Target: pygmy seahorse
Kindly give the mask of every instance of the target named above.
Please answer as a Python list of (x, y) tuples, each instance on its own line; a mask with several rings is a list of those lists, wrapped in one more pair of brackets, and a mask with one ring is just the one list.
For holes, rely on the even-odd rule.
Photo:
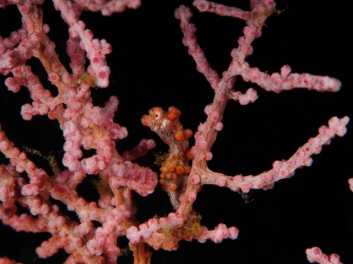
[(169, 145), (169, 151), (166, 159), (162, 162), (160, 170), (160, 178), (159, 182), (164, 190), (169, 194), (171, 202), (175, 210), (178, 208), (180, 202), (179, 199), (181, 194), (185, 191), (187, 175), (189, 174), (190, 170), (189, 161), (192, 157), (192, 156), (189, 150), (189, 139), (192, 135), (192, 131), (189, 129), (184, 129), (178, 117), (181, 115), (181, 111), (174, 107), (169, 107), (167, 111), (163, 111), (163, 109), (159, 107), (155, 107), (149, 110), (149, 115), (144, 115), (141, 119), (142, 124), (149, 127), (153, 131), (167, 144)]

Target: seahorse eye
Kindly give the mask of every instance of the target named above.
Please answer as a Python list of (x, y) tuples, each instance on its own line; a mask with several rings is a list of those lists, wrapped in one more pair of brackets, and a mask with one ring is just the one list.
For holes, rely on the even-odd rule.
[(151, 109), (149, 113), (152, 118), (156, 120), (161, 120), (163, 117), (163, 112), (162, 108), (158, 107), (155, 107)]

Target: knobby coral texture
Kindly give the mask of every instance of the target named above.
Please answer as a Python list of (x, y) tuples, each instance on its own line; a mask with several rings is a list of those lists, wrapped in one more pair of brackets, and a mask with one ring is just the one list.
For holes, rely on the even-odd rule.
[(352, 43), (347, 34), (349, 11), (340, 1), (280, 1), (276, 4), (271, 0), (236, 1), (218, 0), (217, 4), (205, 1), (62, 1), (0, 1), (0, 122), (0, 219), (0, 255), (2, 263), (309, 263), (353, 263), (353, 195), (347, 180), (353, 177), (351, 164), (353, 143), (352, 128), (348, 118), (353, 116), (350, 67)]

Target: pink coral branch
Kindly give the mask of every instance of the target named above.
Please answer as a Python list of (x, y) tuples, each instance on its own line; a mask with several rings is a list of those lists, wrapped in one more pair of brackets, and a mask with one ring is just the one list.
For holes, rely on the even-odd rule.
[(255, 83), (267, 91), (272, 91), (277, 93), (283, 91), (289, 90), (295, 88), (306, 88), (310, 90), (325, 91), (335, 92), (339, 90), (341, 85), (340, 81), (334, 78), (331, 78), (327, 76), (317, 76), (305, 73), (303, 74), (294, 73), (290, 73), (291, 69), (288, 65), (283, 66), (280, 73), (274, 73), (270, 75), (262, 72), (257, 68), (250, 68), (248, 63), (242, 63), (233, 61), (230, 66), (226, 74), (225, 73), (225, 78), (229, 78), (234, 76), (241, 75), (245, 82), (250, 82), (248, 81)]
[(350, 178), (348, 181), (349, 187), (352, 192), (353, 192), (353, 178)]
[(321, 126), (319, 129), (319, 133), (316, 137), (309, 139), (309, 141), (297, 150), (288, 160), (276, 161), (273, 164), (273, 168), (258, 175), (254, 176), (248, 176), (236, 175), (232, 177), (213, 172), (209, 168), (204, 172), (199, 172), (198, 175), (193, 175), (190, 177), (190, 181), (195, 184), (201, 183), (202, 184), (208, 184), (217, 185), (221, 187), (227, 187), (234, 191), (237, 191), (241, 189), (242, 192), (247, 193), (252, 189), (262, 189), (267, 190), (273, 187), (274, 183), (282, 179), (291, 178), (294, 174), (296, 169), (306, 166), (311, 166), (312, 162), (311, 156), (314, 154), (318, 154), (321, 152), (322, 146), (330, 144), (331, 139), (335, 137), (336, 135), (341, 137), (345, 135), (346, 131), (346, 126), (349, 121), (348, 117), (340, 118), (334, 117), (329, 120), (329, 127), (325, 126)]
[(221, 16), (228, 16), (230, 17), (244, 19), (244, 20), (248, 19), (250, 12), (242, 10), (238, 8), (234, 7), (230, 7), (220, 4), (209, 1), (200, 0), (196, 0), (192, 2), (194, 6), (197, 7), (200, 12), (207, 12), (214, 13)]
[(175, 17), (180, 20), (180, 26), (184, 35), (183, 44), (188, 47), (188, 53), (192, 56), (195, 61), (197, 65), (197, 70), (203, 74), (210, 83), (214, 90), (219, 82), (219, 78), (217, 72), (211, 68), (201, 48), (197, 42), (195, 34), (196, 30), (196, 26), (190, 23), (189, 21), (192, 16), (192, 13), (190, 9), (184, 6), (180, 6), (175, 12)]
[(125, 151), (123, 154), (123, 156), (124, 160), (128, 160), (129, 161), (137, 159), (138, 157), (146, 155), (147, 152), (155, 147), (156, 145), (155, 141), (153, 140), (142, 139), (137, 146), (136, 146), (130, 150)]
[[(90, 263), (96, 263), (101, 257), (94, 256), (102, 254), (105, 246), (110, 250), (115, 247), (114, 252), (109, 258), (115, 259), (120, 251), (114, 244), (117, 238), (121, 233), (121, 225), (131, 225), (125, 220), (130, 216), (130, 212), (121, 204), (115, 211), (111, 205), (107, 205), (99, 204), (104, 208), (100, 208), (94, 203), (88, 203), (82, 198), (78, 196), (77, 192), (66, 185), (68, 177), (60, 173), (55, 180), (49, 180), (45, 172), (35, 167), (34, 163), (29, 160), (24, 153), (20, 153), (6, 137), (4, 132), (0, 130), (0, 149), (10, 160), (13, 166), (16, 166), (17, 171), (26, 171), (30, 177), (30, 184), (25, 183), (18, 173), (14, 171), (12, 166), (7, 169), (1, 166), (0, 171), (2, 175), (0, 183), (3, 191), (2, 198), (3, 204), (0, 208), (3, 223), (12, 226), (15, 230), (20, 231), (42, 232), (46, 231), (52, 233), (53, 237), (47, 242), (43, 243), (37, 250), (39, 256), (46, 258), (56, 253), (58, 249), (64, 247), (69, 254), (74, 251), (79, 252), (83, 260)], [(55, 200), (57, 199), (69, 205), (68, 210), (75, 210), (79, 217), (81, 222), (79, 225), (75, 222), (68, 219), (62, 216), (57, 206), (53, 205), (44, 198), (47, 190)], [(17, 210), (16, 205), (12, 202), (16, 196), (15, 190), (19, 190), (17, 200), (22, 204), (28, 206), (33, 215), (40, 215), (36, 219), (26, 214), (18, 216), (14, 214)], [(104, 223), (102, 228), (94, 229), (91, 223), (93, 219)], [(85, 246), (86, 235), (91, 232), (95, 233)], [(58, 238), (56, 233), (60, 230), (61, 234)], [(15, 185), (15, 181), (19, 181), (20, 185)], [(43, 198), (37, 198), (43, 192)], [(114, 237), (107, 237), (111, 233)], [(9, 172), (12, 171), (13, 177)], [(109, 248), (107, 243), (110, 243)]]
[(313, 247), (306, 250), (307, 258), (310, 263), (314, 263), (315, 262), (321, 264), (341, 264), (343, 263), (339, 261), (339, 256), (336, 254), (332, 254), (329, 256), (325, 255), (327, 254), (322, 253), (321, 249), (317, 247)]
[(0, 264), (16, 264), (16, 261), (8, 259), (7, 257), (1, 257), (0, 260)]
[(90, 10), (95, 12), (100, 11), (101, 11), (102, 15), (107, 16), (109, 16), (116, 12), (123, 12), (127, 6), (127, 8), (130, 8), (135, 9), (139, 7), (141, 3), (140, 0), (111, 0), (113, 1), (105, 0), (75, 0), (75, 2), (79, 4), (82, 8)]
[[(46, 258), (56, 253), (59, 248), (68, 247), (66, 252), (71, 252), (73, 251), (80, 252), (82, 259), (87, 262), (90, 261), (98, 261), (99, 257), (93, 256), (86, 250), (82, 242), (86, 239), (81, 235), (75, 234), (74, 227), (78, 224), (63, 216), (59, 209), (56, 205), (52, 205), (48, 200), (43, 197), (37, 197), (31, 194), (27, 194), (24, 190), (25, 186), (29, 186), (19, 175), (12, 166), (5, 167), (1, 165), (0, 170), (0, 182), (2, 186), (10, 186), (4, 182), (12, 178), (12, 192), (7, 190), (8, 196), (1, 199), (3, 203), (0, 206), (1, 218), (3, 223), (8, 225), (18, 231), (37, 232), (49, 232), (53, 235), (48, 242), (43, 242), (41, 246), (37, 248), (37, 254), (42, 257)], [(16, 199), (21, 205), (29, 208), (31, 214), (38, 217), (36, 218), (24, 213), (20, 215), (15, 214), (17, 210), (17, 205), (14, 204)], [(60, 235), (56, 234), (60, 231)]]
[(103, 88), (107, 87), (109, 83), (109, 79), (110, 69), (106, 62), (105, 58), (106, 54), (109, 54), (112, 50), (111, 46), (104, 39), (100, 41), (97, 39), (93, 39), (93, 31), (86, 29), (85, 31), (85, 26), (84, 22), (78, 19), (81, 13), (81, 9), (70, 1), (56, 0), (54, 2), (56, 9), (61, 11), (61, 15), (64, 20), (70, 27), (69, 33), (71, 38), (79, 37), (81, 39), (80, 44), (83, 49), (87, 52), (87, 56), (90, 60), (91, 64), (88, 68), (88, 72), (95, 78), (98, 86)]

